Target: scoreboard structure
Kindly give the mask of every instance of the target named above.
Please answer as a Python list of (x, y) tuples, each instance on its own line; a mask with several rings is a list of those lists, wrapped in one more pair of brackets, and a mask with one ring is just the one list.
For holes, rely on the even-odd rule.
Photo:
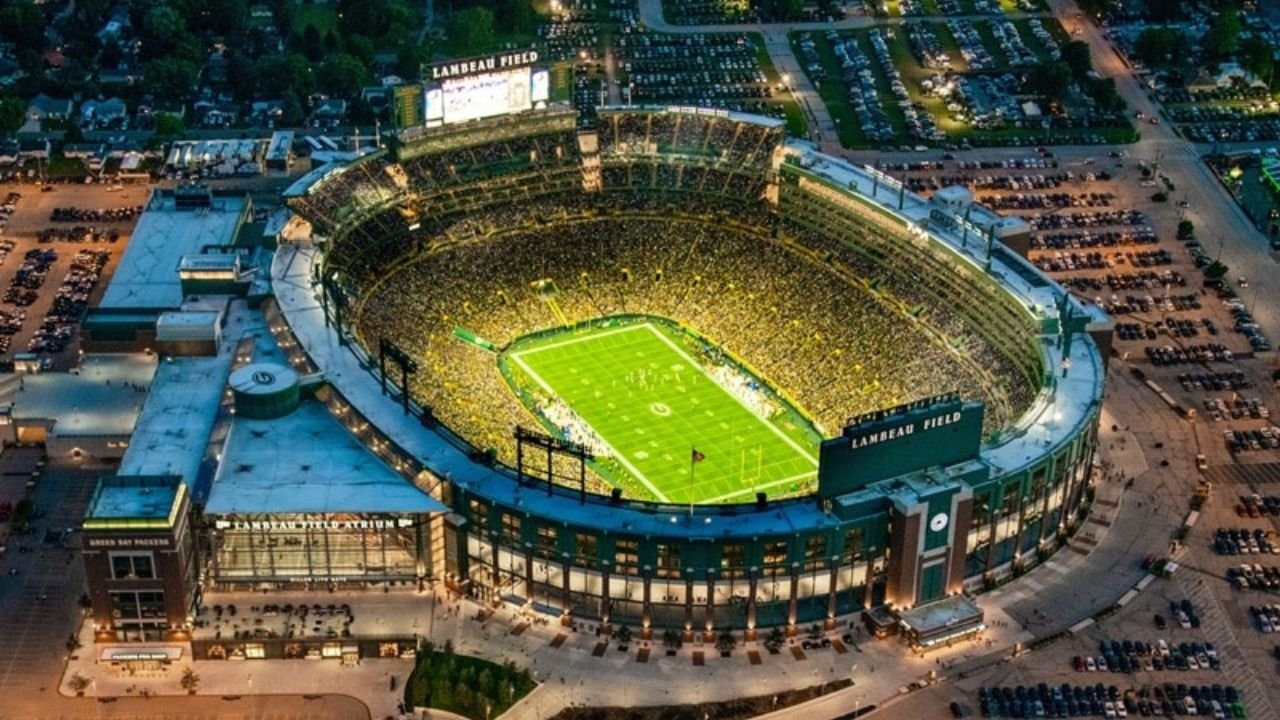
[(428, 128), (545, 108), (550, 98), (550, 72), (540, 64), (537, 50), (525, 50), (453, 61), (432, 65), (426, 69), (426, 80), (422, 88), (423, 104), (423, 121)]

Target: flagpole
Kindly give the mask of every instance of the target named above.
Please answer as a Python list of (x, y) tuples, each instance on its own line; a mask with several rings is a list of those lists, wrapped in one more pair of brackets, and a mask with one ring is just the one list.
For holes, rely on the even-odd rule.
[(696, 449), (691, 446), (690, 459), (690, 489), (689, 516), (692, 521), (694, 506), (694, 501), (696, 486), (694, 480), (694, 476), (696, 469)]

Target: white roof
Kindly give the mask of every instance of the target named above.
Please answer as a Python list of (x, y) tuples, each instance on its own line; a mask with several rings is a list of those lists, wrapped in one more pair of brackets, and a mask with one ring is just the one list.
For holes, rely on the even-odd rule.
[(405, 479), (362, 445), (318, 402), (308, 401), (285, 417), (262, 421), (240, 417), (233, 421), (205, 510), (212, 514), (288, 513), (419, 513), (446, 512), (447, 508)]
[(194, 488), (217, 415), (219, 402), (226, 382), (233, 354), (224, 352), (214, 357), (187, 357), (170, 359), (160, 364), (126, 452), (117, 471), (121, 475), (178, 475), (190, 486)]
[(12, 416), (18, 420), (55, 420), (51, 434), (58, 436), (128, 436), (134, 427), (147, 395), (146, 391), (156, 372), (156, 357), (142, 354), (127, 355), (87, 355), (78, 370), (71, 373), (52, 372), (23, 375), (19, 387), (9, 399), (13, 404)]
[(156, 194), (141, 217), (100, 305), (104, 309), (126, 309), (151, 310), (174, 309), (181, 305), (183, 298), (178, 270), (184, 256), (198, 254), (202, 246), (227, 245), (233, 240), (245, 202), (243, 198), (215, 196), (212, 209), (175, 210), (172, 195)]
[(169, 327), (175, 327), (206, 326), (217, 325), (222, 313), (215, 311), (169, 311), (161, 314), (157, 321), (157, 330)]

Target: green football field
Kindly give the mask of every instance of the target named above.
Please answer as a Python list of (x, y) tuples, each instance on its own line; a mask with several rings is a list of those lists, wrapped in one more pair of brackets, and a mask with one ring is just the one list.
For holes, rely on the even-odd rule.
[[(512, 349), (506, 358), (545, 393), (559, 397), (600, 436), (624, 471), (658, 501), (676, 503), (724, 503), (751, 501), (758, 490), (776, 497), (813, 484), (817, 472), (816, 433), (796, 422), (772, 422), (761, 417), (712, 379), (668, 331), (648, 322), (565, 334)], [(691, 463), (694, 448), (705, 457), (701, 462)]]

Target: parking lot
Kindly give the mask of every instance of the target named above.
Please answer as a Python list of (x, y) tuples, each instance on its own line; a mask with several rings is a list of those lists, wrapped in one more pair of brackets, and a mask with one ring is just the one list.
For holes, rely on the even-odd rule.
[(49, 192), (34, 184), (0, 185), (0, 200), (13, 209), (5, 213), (0, 235), (0, 361), (11, 361), (16, 353), (35, 352), (48, 359), (54, 367), (72, 367), (78, 352), (78, 323), (87, 307), (100, 299), (135, 226), (139, 208), (146, 200), (150, 187), (134, 184), (117, 189), (104, 185), (51, 185)]

